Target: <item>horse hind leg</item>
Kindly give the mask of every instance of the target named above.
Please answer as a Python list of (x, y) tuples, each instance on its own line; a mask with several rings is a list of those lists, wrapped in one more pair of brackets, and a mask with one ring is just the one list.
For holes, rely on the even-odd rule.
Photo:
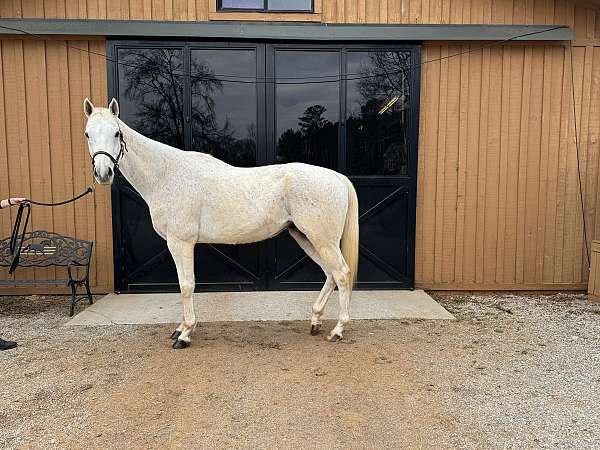
[(193, 302), (193, 293), (195, 285), (193, 251), (194, 253), (194, 243), (187, 242), (176, 239), (168, 239), (167, 244), (175, 262), (181, 291), (182, 304), (183, 310), (183, 320), (171, 336), (175, 341), (172, 348), (179, 349), (189, 346), (191, 333), (195, 330), (196, 320)]
[(342, 339), (344, 330), (350, 319), (349, 314), (349, 305), (351, 290), (351, 283), (350, 270), (343, 256), (340, 248), (336, 245), (327, 245), (318, 248), (318, 253), (324, 265), (325, 270), (330, 272), (337, 285), (339, 292), (339, 303), (340, 307), (339, 312), (338, 321), (335, 327), (330, 333), (328, 340), (332, 342)]
[(306, 236), (294, 227), (288, 229), (290, 234), (310, 258), (322, 268), (326, 275), (327, 279), (321, 290), (319, 295), (312, 307), (311, 324), (311, 334), (315, 335), (319, 334), (321, 325), (321, 318), (327, 302), (334, 290), (336, 285), (332, 275), (325, 270), (323, 263), (318, 253)]

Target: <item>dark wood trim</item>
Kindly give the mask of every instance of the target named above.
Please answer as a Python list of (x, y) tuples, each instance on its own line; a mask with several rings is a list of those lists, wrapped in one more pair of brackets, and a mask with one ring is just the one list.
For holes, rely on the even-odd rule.
[(0, 35), (14, 36), (23, 34), (16, 30), (22, 30), (32, 34), (46, 36), (96, 36), (121, 37), (198, 39), (196, 38), (216, 39), (318, 41), (386, 42), (393, 41), (490, 41), (505, 40), (522, 34), (540, 32), (514, 40), (526, 41), (558, 41), (571, 40), (575, 38), (574, 31), (567, 26), (544, 32), (553, 26), (547, 25), (431, 25), (409, 24), (390, 25), (378, 24), (334, 24), (283, 22), (244, 22), (240, 21), (202, 22), (149, 21), (133, 20), (76, 20), (54, 19), (0, 19)]

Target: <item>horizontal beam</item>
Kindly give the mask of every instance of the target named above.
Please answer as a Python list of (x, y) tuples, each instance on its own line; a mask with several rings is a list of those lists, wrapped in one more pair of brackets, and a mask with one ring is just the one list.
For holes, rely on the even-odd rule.
[(332, 24), (310, 23), (252, 22), (185, 22), (163, 21), (113, 20), (25, 19), (0, 19), (0, 35), (19, 35), (18, 29), (37, 35), (52, 36), (84, 36), (88, 35), (113, 37), (192, 38), (262, 40), (327, 41), (495, 41), (504, 40), (526, 34), (530, 35), (514, 39), (525, 41), (556, 41), (575, 39), (575, 33), (567, 26), (547, 31), (553, 25), (441, 25), (401, 24), (397, 25), (377, 24)]

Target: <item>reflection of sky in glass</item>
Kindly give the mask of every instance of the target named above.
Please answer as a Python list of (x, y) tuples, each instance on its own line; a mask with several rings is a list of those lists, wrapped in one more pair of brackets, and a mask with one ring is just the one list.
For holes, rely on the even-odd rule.
[(222, 0), (222, 8), (250, 9), (264, 9), (264, 0)]
[[(308, 107), (319, 104), (327, 108), (323, 117), (335, 123), (339, 120), (339, 82), (334, 82), (311, 84), (277, 84), (276, 95), (277, 106), (276, 111), (278, 135), (290, 128), (294, 129), (298, 128), (298, 119)], [(339, 77), (340, 62), (339, 57), (339, 52), (317, 51), (276, 51), (276, 77), (286, 78), (295, 77), (301, 77), (305, 78), (331, 76), (333, 80)], [(299, 80), (288, 80), (280, 79), (281, 82), (293, 82)]]
[[(349, 52), (347, 55), (347, 73), (350, 74), (348, 78), (359, 78), (370, 73), (373, 68), (370, 63), (369, 53), (365, 52)], [(364, 99), (360, 96), (359, 89), (359, 84), (360, 80), (348, 80), (347, 85), (347, 112), (346, 117), (359, 114)]]
[(268, 0), (268, 10), (292, 10), (307, 11), (312, 9), (312, 0)]
[[(256, 84), (237, 83), (224, 81), (222, 90), (217, 90), (213, 96), (215, 104), (214, 108), (218, 127), (223, 127), (228, 119), (234, 137), (239, 138), (248, 138), (248, 127), (256, 124)], [(192, 61), (192, 67), (196, 65), (210, 67), (212, 73), (219, 75), (229, 75), (245, 77), (256, 77), (256, 60), (254, 50), (227, 49), (209, 50), (199, 50), (193, 49), (191, 53)], [(236, 81), (237, 78), (230, 78)], [(191, 101), (196, 101), (193, 97)]]

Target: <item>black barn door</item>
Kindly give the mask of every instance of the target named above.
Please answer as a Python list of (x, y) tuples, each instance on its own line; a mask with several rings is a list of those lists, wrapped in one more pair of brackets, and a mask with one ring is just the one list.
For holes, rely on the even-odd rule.
[[(304, 46), (226, 43), (183, 43), (112, 41), (108, 51), (116, 62), (109, 69), (109, 96), (119, 99), (122, 119), (146, 136), (187, 151), (201, 150), (240, 167), (299, 161), (331, 168), (349, 176), (356, 187), (359, 199), (361, 236), (358, 288), (412, 288), (414, 284), (414, 250), (419, 87), (419, 47)], [(283, 233), (268, 242), (240, 246), (198, 245), (196, 249), (196, 290), (320, 289), (325, 276), (287, 234)], [(153, 231), (147, 205), (120, 174), (113, 185), (113, 225), (115, 245), (115, 289), (121, 292), (150, 291), (173, 291), (178, 289), (175, 268), (164, 241)]]
[[(122, 119), (136, 130), (147, 136), (186, 151), (203, 150), (231, 164), (242, 166), (253, 166), (266, 163), (259, 149), (264, 147), (264, 135), (257, 131), (264, 128), (262, 121), (265, 114), (258, 114), (264, 107), (264, 86), (251, 82), (238, 83), (234, 80), (253, 80), (264, 75), (264, 46), (223, 44), (209, 46), (196, 43), (183, 44), (127, 42), (108, 46), (113, 58), (119, 63), (112, 66), (110, 94), (119, 100)], [(179, 289), (175, 267), (165, 242), (153, 229), (148, 208), (144, 201), (120, 173), (113, 186), (113, 225), (115, 244), (115, 287), (117, 291), (175, 291)], [(197, 245), (195, 251), (196, 290), (253, 290), (266, 288), (266, 277), (263, 243), (236, 246), (218, 245)], [(217, 77), (216, 74), (227, 74), (228, 78)]]
[[(267, 112), (274, 131), (269, 159), (282, 163), (296, 161), (327, 167), (348, 175), (357, 190), (360, 212), (360, 255), (357, 287), (380, 288), (412, 288), (414, 284), (414, 232), (415, 220), (419, 85), (417, 66), (419, 59), (418, 48), (342, 47), (271, 45), (267, 53), (268, 72), (273, 73), (277, 83), (271, 84)], [(271, 286), (280, 289), (319, 289), (323, 282), (323, 272), (306, 256), (289, 235), (283, 234), (273, 240), (270, 260), (273, 266)]]

